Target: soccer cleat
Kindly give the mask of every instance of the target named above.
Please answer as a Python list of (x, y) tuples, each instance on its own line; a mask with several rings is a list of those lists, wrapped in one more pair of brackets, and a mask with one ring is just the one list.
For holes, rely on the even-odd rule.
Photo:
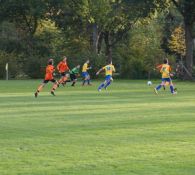
[(54, 91), (51, 91), (51, 93), (54, 97), (55, 95)]
[(37, 98), (38, 94), (36, 91), (34, 94), (35, 98)]
[(166, 90), (165, 86), (163, 86), (163, 89)]
[(101, 89), (98, 88), (98, 92), (101, 92)]
[(174, 88), (174, 92), (177, 92), (177, 88)]
[(175, 91), (171, 94), (176, 95), (178, 93)]
[(154, 88), (154, 93), (157, 94), (158, 94), (158, 92), (156, 88)]

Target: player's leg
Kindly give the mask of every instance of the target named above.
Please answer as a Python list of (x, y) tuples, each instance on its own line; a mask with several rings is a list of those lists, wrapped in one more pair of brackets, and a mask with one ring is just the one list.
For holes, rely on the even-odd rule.
[(102, 82), (98, 88), (98, 91), (102, 91), (101, 90), (105, 85), (107, 81), (104, 81), (103, 84)]
[(70, 80), (68, 80), (69, 76), (69, 74), (67, 72), (63, 78), (63, 83), (62, 84), (64, 85), (68, 82), (70, 82)]
[(88, 76), (87, 81), (88, 85), (91, 85), (91, 81), (89, 73)]
[(106, 90), (107, 88), (110, 84), (111, 84), (113, 80), (111, 76), (108, 78), (107, 77), (107, 82), (104, 87)]
[(44, 80), (43, 83), (40, 84), (37, 89), (34, 95), (36, 96), (34, 97), (37, 97), (40, 91), (44, 88), (45, 84), (49, 83), (48, 82), (48, 80)]
[(54, 91), (57, 89), (57, 88), (59, 84), (55, 79), (49, 80), (54, 83), (53, 84), (51, 91), (51, 93), (54, 97), (55, 95)]
[(63, 83), (63, 79), (65, 75), (64, 73), (65, 72), (61, 73), (61, 76), (59, 80), (58, 81), (59, 84), (62, 84)]
[(82, 84), (84, 87), (85, 83), (87, 83), (88, 79), (88, 73), (86, 72), (84, 72), (82, 73), (83, 77), (83, 82)]
[(170, 83), (170, 90), (172, 94), (176, 94), (177, 93), (176, 90), (178, 89), (174, 88), (171, 78), (169, 78), (170, 80), (169, 79)]
[(70, 78), (72, 82), (71, 86), (75, 86), (75, 84), (77, 80), (76, 75), (74, 74), (70, 74)]
[(110, 78), (107, 76), (106, 75), (105, 80), (103, 83), (102, 82), (98, 88), (98, 91), (102, 91), (100, 90), (106, 86), (106, 83), (107, 85), (109, 80), (110, 82)]
[(154, 91), (157, 95), (158, 93), (158, 91), (162, 88), (160, 87), (164, 86), (166, 81), (165, 81), (163, 77), (162, 80), (161, 84), (160, 84), (154, 88)]
[[(166, 86), (164, 84), (163, 87), (164, 91), (166, 88)], [(165, 84), (166, 84), (166, 83), (165, 82)]]

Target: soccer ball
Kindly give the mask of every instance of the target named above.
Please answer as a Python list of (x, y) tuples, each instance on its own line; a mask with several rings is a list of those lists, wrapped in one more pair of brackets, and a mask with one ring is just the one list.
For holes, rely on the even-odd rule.
[(147, 83), (148, 86), (151, 86), (152, 84), (151, 80), (150, 82), (149, 80)]

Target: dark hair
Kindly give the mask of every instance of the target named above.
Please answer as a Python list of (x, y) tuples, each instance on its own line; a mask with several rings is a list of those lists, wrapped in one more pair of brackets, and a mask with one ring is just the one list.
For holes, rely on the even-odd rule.
[(107, 64), (112, 64), (112, 61), (107, 61)]
[(53, 59), (49, 59), (48, 61), (48, 65), (52, 65), (53, 63)]
[(163, 63), (166, 64), (168, 63), (168, 59), (166, 58), (164, 58)]

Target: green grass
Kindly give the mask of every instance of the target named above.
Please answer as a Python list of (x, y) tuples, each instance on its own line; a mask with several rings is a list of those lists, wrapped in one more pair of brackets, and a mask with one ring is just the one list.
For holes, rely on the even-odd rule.
[(195, 175), (195, 83), (185, 82), (178, 82), (177, 86), (179, 90), (178, 95), (174, 96), (170, 94), (169, 89), (165, 91), (162, 90), (158, 96), (154, 95), (152, 87), (148, 87), (145, 81), (123, 81), (115, 80), (107, 91), (97, 92), (97, 87), (100, 82), (94, 82), (93, 86), (89, 87), (81, 87), (80, 84), (73, 88), (69, 86), (57, 89), (55, 98), (49, 94), (51, 84), (46, 87), (37, 99), (34, 98), (33, 93), (40, 81), (29, 80), (27, 81), (0, 81), (0, 175), (121, 175)]

